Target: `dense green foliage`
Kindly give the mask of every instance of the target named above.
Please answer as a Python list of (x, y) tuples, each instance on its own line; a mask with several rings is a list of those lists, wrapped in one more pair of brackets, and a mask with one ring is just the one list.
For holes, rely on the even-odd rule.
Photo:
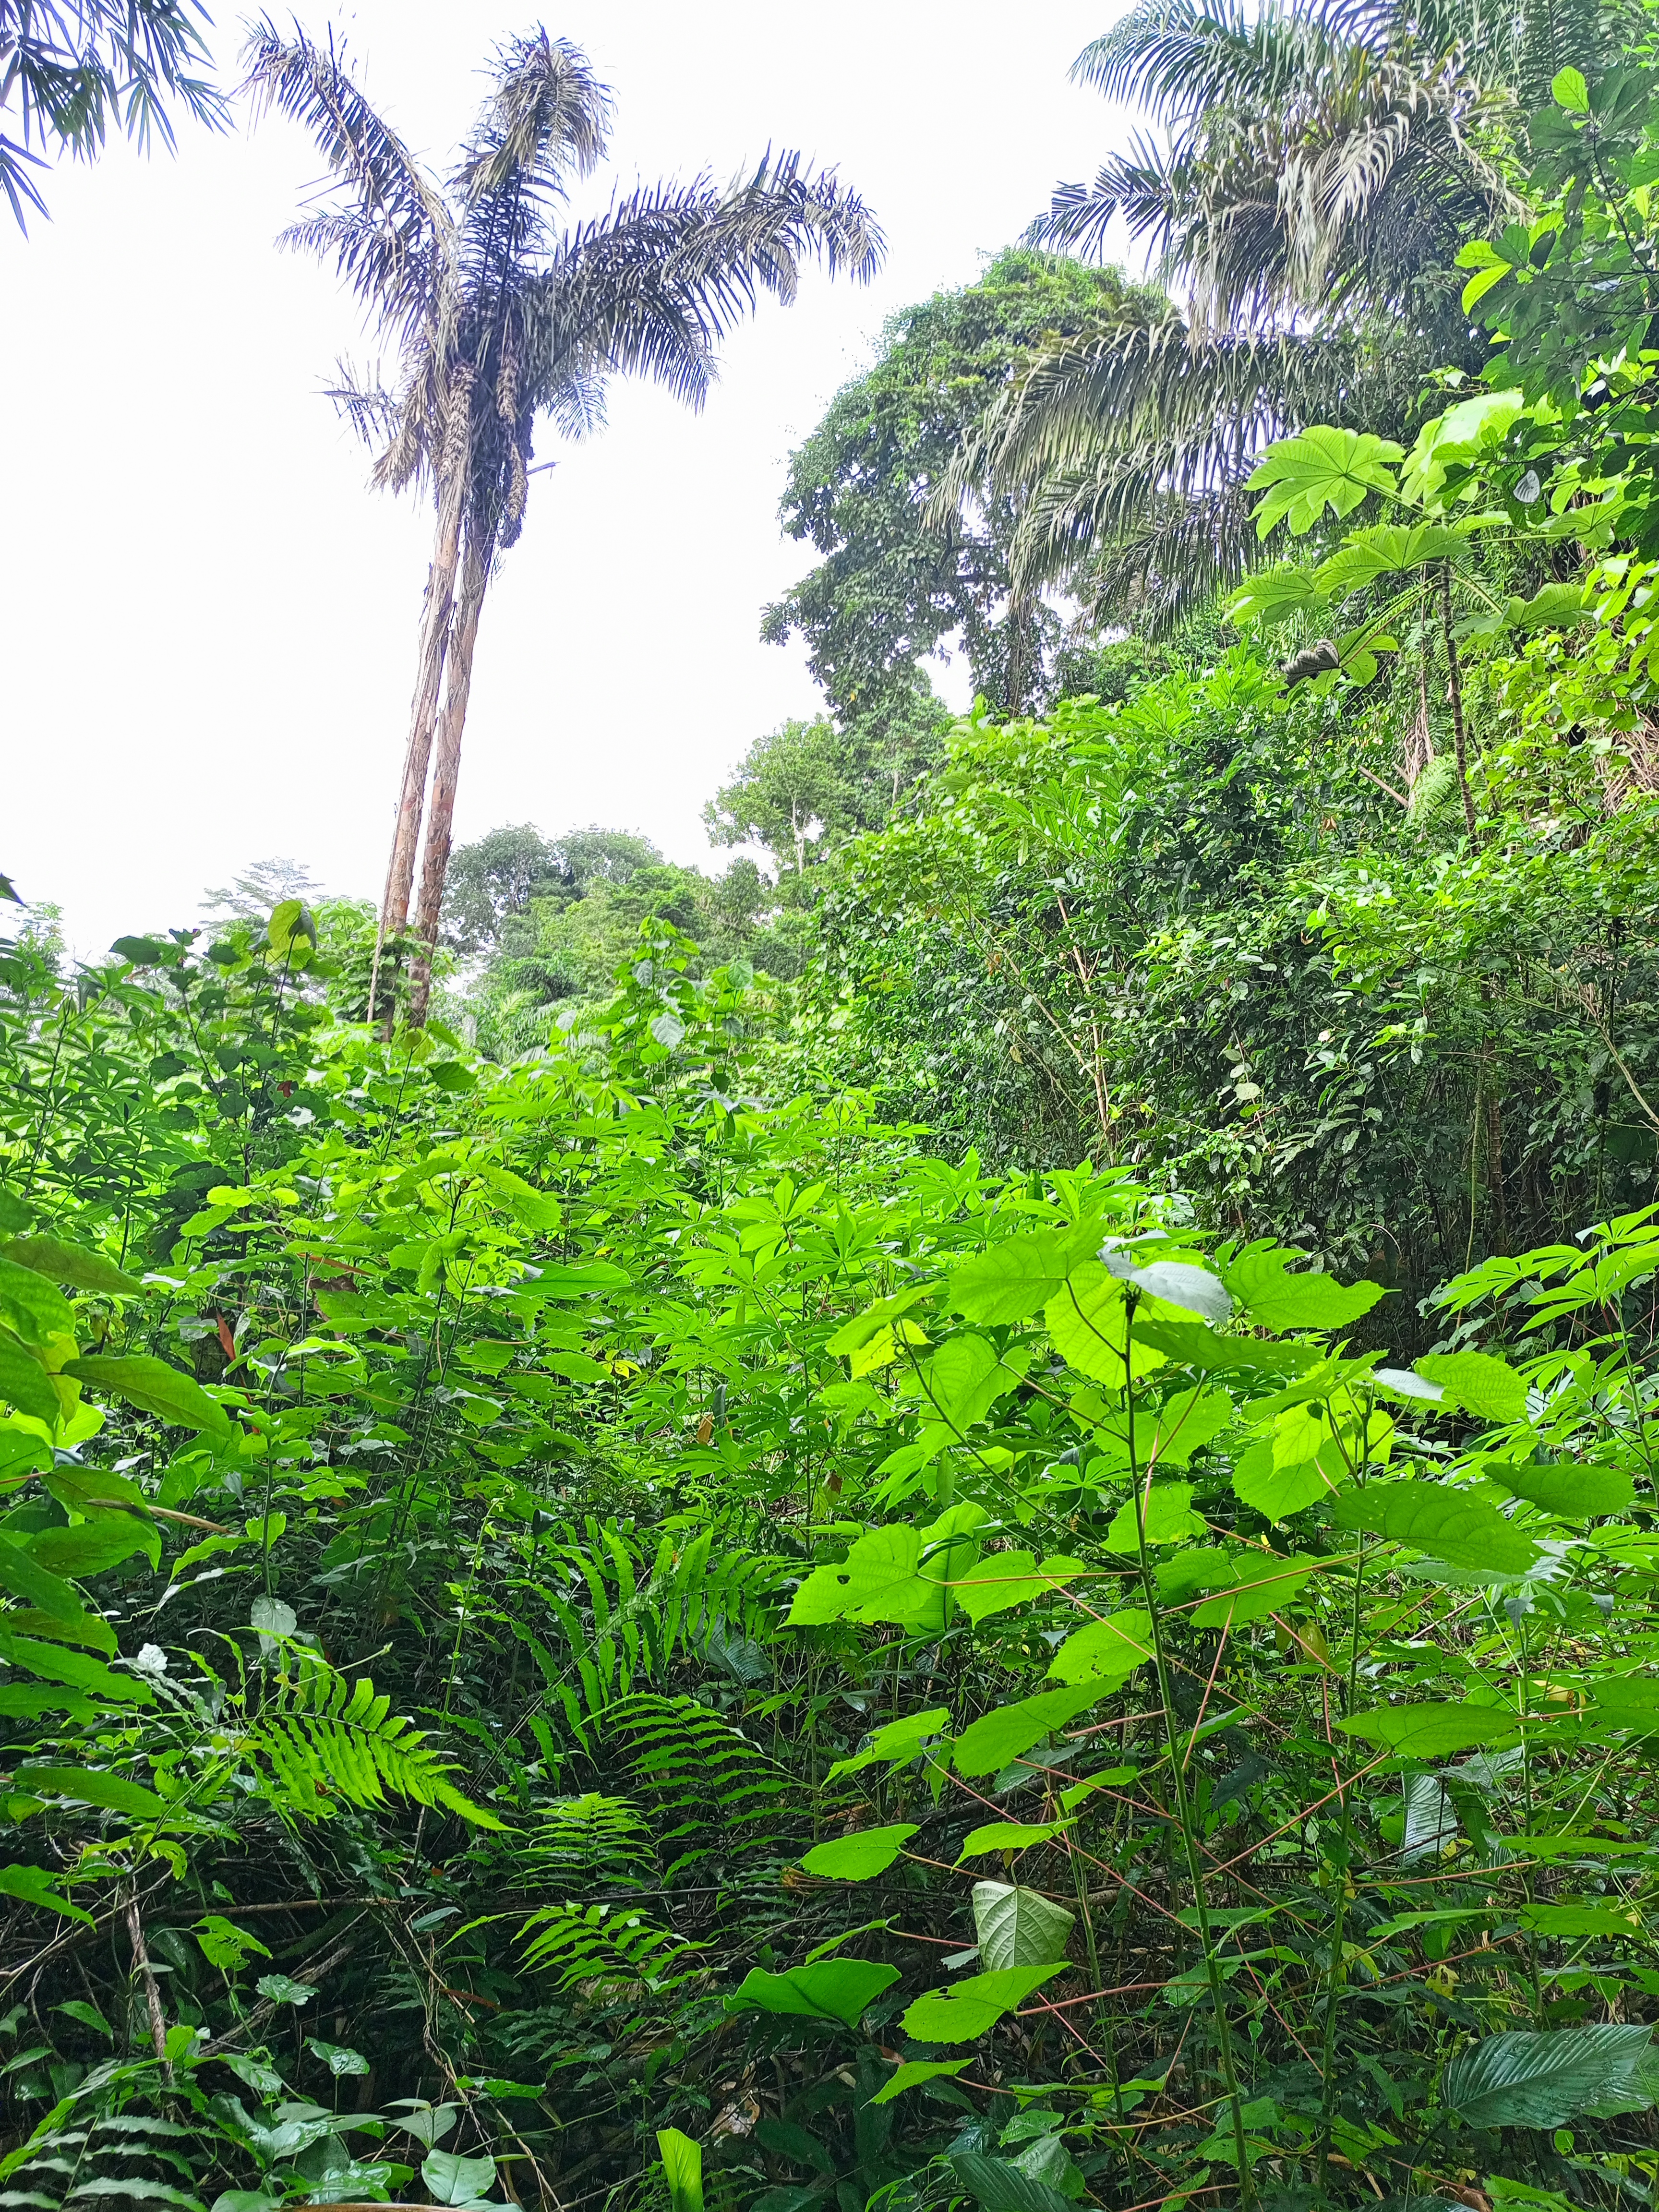
[(353, 903), (256, 905), (257, 872), (216, 896), (219, 928), (120, 939), (106, 963), (70, 969), (44, 915), (0, 944), (0, 1672), (5, 2205), (59, 2212), (107, 2195), (195, 2212), (386, 2202), (779, 2212), (1067, 2212), (1072, 2205), (1624, 2212), (1659, 2189), (1652, 1769), (1659, 1644), (1659, 989), (1651, 228), (1659, 112), (1647, 75), (1562, 68), (1530, 140), (1505, 122), (1504, 221), (1460, 247), (1471, 359), (1384, 430), (1308, 417), (1254, 457), (1251, 574), (1167, 637), (1083, 636), (943, 734), (917, 669), (952, 623), (977, 653), (1012, 622), (1018, 513), (986, 514), (1003, 612), (958, 568), (912, 636), (914, 555), (943, 510), (930, 494), (1027, 376), (1038, 322), (1088, 274), (1027, 254), (904, 321), (801, 466), (825, 491), (824, 653), (869, 652), (823, 720), (759, 742), (708, 812), (721, 841), (762, 848), (710, 879), (627, 833), (501, 829), (456, 858), (446, 1021), (382, 1024), (405, 955)]

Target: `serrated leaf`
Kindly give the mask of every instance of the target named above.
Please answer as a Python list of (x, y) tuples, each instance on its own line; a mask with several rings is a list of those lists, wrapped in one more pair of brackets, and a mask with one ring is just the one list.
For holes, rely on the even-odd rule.
[(922, 1581), (919, 1574), (922, 1549), (921, 1532), (909, 1523), (895, 1523), (872, 1530), (855, 1542), (843, 1562), (817, 1568), (797, 1589), (785, 1625), (793, 1627), (823, 1625), (842, 1618), (869, 1623), (890, 1621), (902, 1625), (922, 1613), (939, 1598), (937, 1583)]
[(1291, 1272), (1287, 1261), (1301, 1255), (1283, 1250), (1261, 1249), (1244, 1252), (1223, 1270), (1227, 1289), (1255, 1323), (1268, 1329), (1328, 1330), (1345, 1327), (1370, 1310), (1386, 1293), (1382, 1286), (1367, 1281), (1344, 1286), (1327, 1274), (1304, 1270)]
[(1122, 1685), (1139, 1667), (1153, 1657), (1151, 1616), (1141, 1609), (1124, 1608), (1080, 1626), (1060, 1646), (1048, 1671), (1049, 1677), (1069, 1685), (1091, 1685), (1098, 1696)]
[(951, 1273), (948, 1288), (948, 1306), (971, 1322), (1003, 1326), (1024, 1320), (1041, 1309), (1060, 1288), (1076, 1261), (1073, 1239), (1052, 1231), (1005, 1239), (965, 1259)]
[(1524, 1574), (1540, 1557), (1538, 1545), (1516, 1529), (1496, 1507), (1469, 1492), (1429, 1482), (1390, 1480), (1342, 1492), (1333, 1503), (1330, 1514), (1335, 1524), (1345, 1528), (1370, 1531), (1454, 1565)]
[(1516, 1717), (1506, 1710), (1431, 1702), (1379, 1708), (1356, 1715), (1338, 1723), (1342, 1729), (1399, 1756), (1425, 1759), (1437, 1759), (1478, 1744), (1492, 1742), (1518, 1732)]
[(813, 1847), (799, 1863), (805, 1872), (820, 1877), (854, 1881), (867, 1880), (884, 1871), (899, 1856), (904, 1844), (918, 1832), (915, 1825), (900, 1824), (863, 1831)]
[(1287, 1604), (1324, 1564), (1322, 1559), (1280, 1556), (1258, 1553), (1244, 1553), (1233, 1555), (1234, 1579), (1194, 1609), (1189, 1616), (1194, 1628), (1227, 1627), (1237, 1628), (1268, 1616)]
[(957, 1866), (970, 1857), (1000, 1852), (1024, 1850), (1054, 1838), (1076, 1824), (1073, 1819), (1036, 1824), (994, 1822), (979, 1826), (967, 1836), (958, 1855)]
[(1527, 1384), (1505, 1362), (1492, 1355), (1469, 1352), (1424, 1355), (1415, 1363), (1418, 1372), (1440, 1385), (1449, 1401), (1479, 1419), (1510, 1424), (1525, 1418)]
[(1488, 1480), (1559, 1519), (1578, 1522), (1625, 1512), (1633, 1504), (1636, 1493), (1632, 1479), (1623, 1468), (1583, 1463), (1513, 1465), (1504, 1462), (1490, 1460), (1481, 1462), (1480, 1472)]
[(904, 1765), (920, 1755), (930, 1740), (939, 1738), (948, 1730), (949, 1710), (938, 1707), (886, 1724), (861, 1751), (832, 1766), (826, 1779), (832, 1782), (844, 1774), (857, 1772), (873, 1764)]
[(963, 1577), (950, 1585), (957, 1605), (975, 1625), (988, 1618), (1064, 1587), (1079, 1575), (1090, 1572), (1085, 1562), (1059, 1555), (1043, 1559), (1040, 1566), (1030, 1551), (996, 1552), (979, 1559)]
[(1071, 2200), (1056, 2187), (1012, 2161), (977, 2153), (952, 2153), (951, 2162), (958, 2181), (985, 2212), (1077, 2212)]
[(1063, 1961), (1075, 1916), (1034, 1890), (985, 1880), (974, 1885), (972, 1904), (981, 1962), (988, 1970), (997, 1972)]

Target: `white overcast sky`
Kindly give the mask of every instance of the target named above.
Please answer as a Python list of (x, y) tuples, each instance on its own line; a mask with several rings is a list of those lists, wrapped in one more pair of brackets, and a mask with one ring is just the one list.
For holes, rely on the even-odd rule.
[[(430, 522), (423, 506), (368, 491), (366, 461), (318, 393), (337, 356), (367, 356), (355, 309), (327, 271), (272, 244), (320, 165), (307, 138), (281, 120), (215, 138), (185, 121), (175, 159), (113, 148), (96, 167), (64, 166), (46, 181), (52, 217), (19, 238), (0, 203), (6, 334), (0, 368), (9, 456), (0, 568), (6, 647), (0, 693), (0, 861), (27, 899), (60, 902), (71, 945), (96, 956), (118, 932), (193, 922), (203, 891), (258, 858), (292, 856), (333, 891), (378, 896), (404, 735)], [(941, 286), (964, 283), (1044, 205), (1054, 181), (1089, 174), (1126, 121), (1066, 76), (1075, 54), (1121, 9), (1118, 0), (841, 0), (832, 11), (745, 0), (570, 0), (544, 20), (586, 48), (617, 96), (616, 178), (732, 172), (773, 143), (838, 165), (884, 224), (890, 252), (872, 287), (810, 277), (793, 308), (769, 303), (726, 348), (720, 385), (700, 417), (647, 387), (614, 386), (609, 427), (534, 481), (526, 536), (506, 559), (483, 616), (457, 813), (459, 838), (524, 819), (552, 834), (589, 821), (645, 831), (676, 860), (707, 861), (700, 807), (756, 737), (817, 703), (802, 653), (759, 642), (760, 611), (811, 563), (775, 521), (787, 456), (842, 381), (866, 364), (884, 318)], [(349, 0), (333, 9), (370, 94), (417, 149), (442, 165), (472, 115), (492, 45), (536, 21), (532, 0)], [(238, 25), (226, 7), (216, 35), (223, 76), (233, 76)], [(300, 19), (319, 33), (330, 17), (306, 4)], [(960, 701), (958, 663), (940, 686)]]

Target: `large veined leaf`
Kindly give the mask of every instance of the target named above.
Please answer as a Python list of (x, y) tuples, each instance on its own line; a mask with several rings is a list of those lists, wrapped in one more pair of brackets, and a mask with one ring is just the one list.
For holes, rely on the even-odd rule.
[[(1486, 2038), (1452, 2060), (1443, 2076), (1441, 2102), (1474, 2126), (1556, 2128), (1605, 2101), (1638, 2095), (1638, 2081), (1653, 2033), (1650, 2027), (1601, 2024), (1539, 2033), (1519, 2030)], [(1654, 2101), (1650, 2095), (1640, 2094), (1637, 2110)]]
[(0, 1320), (26, 1344), (40, 1347), (54, 1338), (72, 1337), (75, 1332), (75, 1310), (45, 1274), (0, 1255)]
[(1491, 1742), (1517, 1734), (1519, 1724), (1514, 1714), (1504, 1709), (1431, 1702), (1377, 1708), (1352, 1717), (1339, 1723), (1341, 1728), (1400, 1756), (1426, 1759), (1440, 1758), (1476, 1744)]
[(155, 1702), (152, 1686), (130, 1674), (118, 1673), (84, 1653), (10, 1631), (0, 1619), (0, 1658), (45, 1680), (57, 1682), (119, 1703), (149, 1705)]
[(986, 1824), (969, 1832), (958, 1853), (957, 1865), (971, 1857), (997, 1852), (1020, 1851), (1051, 1840), (1075, 1825), (1075, 1818), (1035, 1824), (1002, 1821)]
[(854, 2026), (869, 2003), (900, 1977), (897, 1967), (872, 1961), (834, 1957), (776, 1973), (754, 1968), (725, 2002), (728, 2012), (757, 2009), (772, 2014), (837, 2021), (849, 2027)]
[(1031, 2174), (1012, 2161), (975, 2153), (953, 2154), (951, 2162), (959, 2182), (985, 2212), (1076, 2212), (1071, 2200), (1050, 2183)]
[(147, 1356), (126, 1354), (94, 1354), (64, 1363), (64, 1371), (82, 1382), (115, 1395), (169, 1423), (198, 1431), (218, 1440), (228, 1440), (232, 1428), (224, 1407), (209, 1395), (194, 1379), (161, 1360)]
[(884, 1726), (861, 1751), (832, 1766), (827, 1779), (831, 1781), (876, 1764), (896, 1765), (908, 1763), (919, 1756), (930, 1741), (938, 1738), (948, 1729), (949, 1715), (946, 1708), (938, 1708), (908, 1716)]
[(800, 1862), (805, 1871), (818, 1876), (845, 1881), (866, 1881), (884, 1871), (899, 1856), (904, 1843), (918, 1832), (915, 1825), (900, 1824), (860, 1832), (814, 1847)]
[(1066, 1684), (1092, 1685), (1097, 1695), (1121, 1685), (1139, 1666), (1152, 1658), (1152, 1620), (1144, 1610), (1125, 1608), (1079, 1627), (1060, 1646), (1048, 1669), (1049, 1676)]
[(1386, 1293), (1382, 1286), (1365, 1280), (1345, 1286), (1326, 1273), (1290, 1269), (1288, 1262), (1302, 1255), (1282, 1248), (1247, 1249), (1224, 1268), (1224, 1279), (1230, 1292), (1255, 1323), (1275, 1330), (1329, 1330), (1346, 1326), (1367, 1313)]
[(891, 2102), (906, 2091), (933, 2079), (955, 2075), (974, 2062), (965, 2058), (951, 2061), (906, 2061), (899, 2065), (892, 2078), (868, 2100), (873, 2105), (884, 2105)]
[(1143, 1311), (1136, 1314), (1133, 1335), (1164, 1354), (1166, 1358), (1198, 1374), (1254, 1371), (1267, 1375), (1295, 1375), (1316, 1364), (1322, 1356), (1318, 1347), (1297, 1341), (1276, 1342), (1256, 1337), (1223, 1334), (1196, 1321), (1176, 1320)]
[(701, 2145), (679, 2130), (672, 2128), (657, 2131), (656, 2140), (669, 2193), (671, 2212), (703, 2212), (702, 2154)]
[(1278, 1458), (1273, 1438), (1263, 1438), (1246, 1449), (1235, 1462), (1231, 1480), (1233, 1490), (1241, 1501), (1269, 1519), (1279, 1523), (1320, 1499), (1332, 1496), (1340, 1486), (1340, 1480), (1327, 1473), (1317, 1455), (1289, 1464)]
[(1255, 511), (1258, 538), (1264, 538), (1283, 519), (1294, 536), (1304, 535), (1328, 508), (1339, 519), (1349, 514), (1373, 492), (1394, 493), (1397, 485), (1394, 465), (1404, 459), (1404, 450), (1399, 444), (1366, 434), (1319, 424), (1270, 446), (1248, 482), (1248, 488), (1263, 494)]
[[(1075, 1268), (1044, 1307), (1044, 1321), (1055, 1350), (1076, 1372), (1117, 1389), (1123, 1387), (1126, 1378), (1125, 1353), (1129, 1317), (1124, 1281), (1097, 1261)], [(1134, 1378), (1152, 1372), (1164, 1363), (1164, 1354), (1138, 1335), (1129, 1344)]]
[(902, 2020), (905, 2033), (920, 2042), (945, 2045), (975, 2040), (1022, 2003), (1045, 1982), (1066, 1969), (1064, 1960), (1019, 1968), (1000, 1970), (968, 1977), (945, 1990), (927, 1992), (910, 2003)]
[(1417, 569), (1431, 561), (1468, 559), (1468, 539), (1458, 532), (1437, 524), (1426, 523), (1411, 526), (1382, 524), (1352, 532), (1340, 549), (1321, 565), (1315, 574), (1320, 590), (1334, 599), (1370, 586), (1383, 576)]
[(88, 1518), (73, 1525), (41, 1530), (33, 1538), (30, 1547), (38, 1561), (56, 1572), (80, 1577), (100, 1573), (139, 1552), (146, 1553), (154, 1565), (159, 1562), (161, 1547), (160, 1534), (154, 1521), (133, 1512), (94, 1510)]
[(817, 1626), (845, 1618), (865, 1622), (890, 1621), (903, 1624), (938, 1599), (938, 1590), (919, 1575), (923, 1546), (921, 1530), (908, 1523), (893, 1523), (871, 1531), (854, 1543), (843, 1563), (817, 1567), (796, 1590), (786, 1626)]
[(1491, 1569), (1507, 1573), (1525, 1573), (1541, 1557), (1538, 1545), (1516, 1529), (1494, 1505), (1469, 1493), (1430, 1482), (1382, 1481), (1342, 1492), (1333, 1504), (1332, 1518), (1339, 1527), (1376, 1533), (1430, 1557), (1461, 1566)]
[(101, 1255), (46, 1237), (23, 1237), (0, 1243), (0, 1257), (46, 1276), (50, 1280), (89, 1292), (113, 1295), (141, 1294), (143, 1286)]
[(1190, 1615), (1194, 1627), (1238, 1627), (1268, 1616), (1287, 1603), (1325, 1563), (1317, 1558), (1280, 1557), (1266, 1553), (1247, 1553), (1234, 1554), (1235, 1579), (1198, 1606)]
[(932, 1294), (932, 1285), (918, 1285), (877, 1302), (863, 1312), (849, 1319), (828, 1341), (824, 1349), (834, 1357), (850, 1357), (876, 1335)]
[(19, 1541), (0, 1529), (0, 1587), (26, 1600), (46, 1613), (72, 1620), (82, 1617), (82, 1608), (75, 1589), (44, 1565), (34, 1553), (34, 1546), (27, 1539)]
[(1105, 1548), (1121, 1555), (1133, 1556), (1138, 1553), (1142, 1532), (1148, 1546), (1156, 1547), (1202, 1535), (1207, 1531), (1204, 1519), (1192, 1510), (1193, 1484), (1183, 1482), (1154, 1482), (1149, 1489), (1139, 1486), (1117, 1510), (1103, 1539)]
[(961, 1433), (984, 1418), (998, 1398), (1015, 1387), (1020, 1377), (1014, 1370), (1004, 1364), (994, 1347), (983, 1337), (969, 1333), (949, 1339), (939, 1346), (922, 1370), (922, 1388), (939, 1414)]
[(1059, 1555), (1045, 1559), (1039, 1565), (1031, 1552), (1006, 1550), (980, 1558), (963, 1578), (953, 1581), (950, 1588), (957, 1605), (975, 1623), (1060, 1589), (1079, 1576), (1091, 1571), (1083, 1561)]
[(1171, 1393), (1160, 1405), (1137, 1407), (1133, 1425), (1126, 1411), (1112, 1410), (1097, 1425), (1095, 1439), (1098, 1447), (1139, 1467), (1184, 1467), (1194, 1453), (1236, 1419), (1232, 1401), (1224, 1390), (1188, 1389)]
[(949, 1305), (969, 1321), (991, 1325), (1006, 1325), (1025, 1320), (1043, 1307), (1062, 1286), (1072, 1271), (1098, 1240), (1098, 1231), (1044, 1231), (1002, 1240), (959, 1262), (949, 1279)]
[(13, 1334), (0, 1328), (0, 1400), (34, 1419), (53, 1425), (66, 1409), (46, 1370)]
[(1577, 1522), (1625, 1512), (1635, 1500), (1634, 1482), (1627, 1472), (1620, 1468), (1580, 1463), (1513, 1465), (1499, 1459), (1481, 1462), (1479, 1472), (1512, 1494), (1525, 1499), (1557, 1518)]
[(592, 1295), (605, 1290), (624, 1287), (633, 1279), (624, 1270), (608, 1261), (592, 1261), (585, 1262), (542, 1263), (532, 1287), (536, 1298), (562, 1300)]
[(1001, 1971), (1064, 1960), (1075, 1916), (1034, 1890), (985, 1880), (975, 1884), (971, 1897), (981, 1962), (988, 1970)]
[(1226, 608), (1227, 619), (1237, 627), (1255, 623), (1268, 628), (1302, 614), (1320, 611), (1327, 604), (1326, 597), (1311, 570), (1288, 565), (1263, 569), (1243, 580)]
[(1479, 1419), (1509, 1424), (1524, 1419), (1528, 1390), (1524, 1379), (1504, 1362), (1491, 1355), (1470, 1352), (1424, 1355), (1415, 1362), (1417, 1371), (1442, 1388), (1448, 1401)]
[(957, 1741), (953, 1759), (958, 1772), (967, 1777), (998, 1771), (1057, 1729), (1064, 1726), (1108, 1692), (1110, 1683), (1091, 1679), (1080, 1685), (1037, 1694), (994, 1711), (971, 1725)]
[(1125, 1279), (1147, 1295), (1197, 1316), (1212, 1325), (1224, 1322), (1231, 1315), (1233, 1299), (1219, 1279), (1212, 1271), (1187, 1261), (1164, 1259), (1133, 1269)]
[(487, 2203), (489, 2191), (495, 2180), (496, 2165), (494, 2158), (488, 2155), (470, 2158), (440, 2149), (430, 2150), (422, 2162), (422, 2178), (430, 2193), (433, 2203), (464, 2212)]

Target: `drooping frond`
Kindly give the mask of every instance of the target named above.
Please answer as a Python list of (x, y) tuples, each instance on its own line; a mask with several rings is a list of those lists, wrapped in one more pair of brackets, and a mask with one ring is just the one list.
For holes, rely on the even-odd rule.
[(350, 210), (337, 222), (325, 217), (296, 226), (286, 241), (333, 254), (336, 268), (381, 326), (398, 329), (405, 338), (438, 324), (456, 253), (455, 227), (441, 194), (355, 83), (331, 33), (325, 49), (298, 32), (285, 40), (266, 15), (251, 29), (244, 51), (246, 72), (242, 87), (257, 115), (276, 110), (307, 129), (336, 179), (351, 196)]
[(482, 109), (451, 182), (457, 198), (467, 211), (499, 216), (504, 203), (519, 203), (526, 210), (519, 236), (519, 251), (532, 240), (528, 226), (550, 204), (565, 199), (571, 180), (591, 173), (606, 151), (611, 118), (611, 94), (597, 79), (587, 57), (572, 43), (539, 30), (504, 47), (496, 58), (495, 90)]
[(326, 1818), (340, 1802), (363, 1808), (379, 1807), (389, 1794), (456, 1814), (475, 1826), (497, 1829), (503, 1824), (465, 1797), (449, 1778), (454, 1769), (408, 1718), (392, 1716), (389, 1699), (366, 1677), (349, 1680), (308, 1656), (297, 1675), (287, 1676), (273, 1689), (243, 1743), (264, 1795), (288, 1814), (307, 1820)]

